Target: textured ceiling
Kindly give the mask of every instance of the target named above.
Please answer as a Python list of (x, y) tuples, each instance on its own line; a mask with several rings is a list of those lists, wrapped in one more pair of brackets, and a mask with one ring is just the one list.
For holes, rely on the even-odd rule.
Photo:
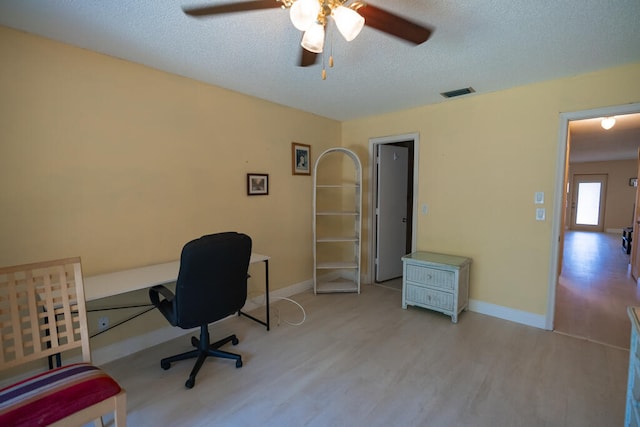
[(539, 81), (558, 78), (640, 61), (640, 0), (534, 0), (370, 0), (372, 4), (436, 29), (430, 40), (419, 46), (414, 46), (368, 27), (352, 42), (346, 43), (338, 33), (328, 36), (332, 41), (335, 66), (328, 70), (327, 80), (321, 80), (321, 65), (303, 68), (297, 66), (301, 33), (291, 25), (287, 10), (273, 9), (231, 14), (201, 19), (185, 16), (181, 7), (229, 3), (233, 0), (0, 0), (0, 24), (205, 82), (338, 120), (347, 120), (439, 102), (447, 102), (439, 94), (445, 91), (471, 86), (480, 94)]
[(637, 159), (640, 145), (640, 114), (626, 114), (628, 115), (615, 116), (616, 122), (613, 128), (605, 131), (601, 126), (601, 118), (589, 119), (569, 122), (569, 126), (571, 138), (570, 147), (570, 163), (584, 162), (618, 160)]
[[(440, 96), (441, 92), (472, 86), (478, 95), (530, 83), (574, 75), (640, 61), (640, 0), (634, 0), (458, 0), (370, 0), (372, 4), (436, 29), (431, 39), (417, 47), (367, 27), (354, 41), (347, 44), (338, 33), (328, 35), (327, 46), (331, 45), (336, 65), (328, 70), (327, 80), (321, 80), (322, 64), (304, 68), (298, 67), (301, 33), (292, 26), (287, 12), (278, 8), (198, 19), (186, 16), (181, 7), (230, 3), (234, 0), (0, 0), (0, 24), (187, 77), (341, 121), (447, 101)], [(596, 120), (572, 122), (572, 161), (612, 160), (635, 157), (640, 138), (640, 114), (621, 120), (610, 132), (603, 131)]]

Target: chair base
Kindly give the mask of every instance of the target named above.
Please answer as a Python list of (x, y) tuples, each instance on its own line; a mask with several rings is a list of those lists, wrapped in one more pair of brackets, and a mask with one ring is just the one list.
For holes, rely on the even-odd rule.
[(192, 388), (195, 384), (195, 378), (207, 357), (216, 357), (236, 360), (236, 368), (242, 367), (242, 359), (241, 355), (224, 351), (218, 349), (223, 345), (230, 342), (234, 345), (237, 345), (239, 341), (235, 334), (210, 344), (208, 325), (202, 325), (200, 332), (200, 340), (192, 336), (191, 343), (197, 349), (162, 359), (161, 364), (162, 369), (166, 370), (170, 368), (172, 362), (193, 358), (197, 358), (196, 362), (185, 384), (186, 388)]

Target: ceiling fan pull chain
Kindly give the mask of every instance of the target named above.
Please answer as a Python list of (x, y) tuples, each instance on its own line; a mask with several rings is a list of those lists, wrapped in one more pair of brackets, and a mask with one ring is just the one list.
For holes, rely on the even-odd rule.
[(333, 56), (333, 30), (330, 35), (330, 50), (329, 63), (329, 67), (332, 68), (333, 68), (334, 63)]
[(321, 73), (322, 80), (326, 80), (326, 76), (325, 61), (325, 57), (324, 52), (321, 53), (322, 61), (322, 75)]
[(326, 74), (327, 76), (325, 64), (324, 53), (322, 55), (322, 80), (326, 80)]

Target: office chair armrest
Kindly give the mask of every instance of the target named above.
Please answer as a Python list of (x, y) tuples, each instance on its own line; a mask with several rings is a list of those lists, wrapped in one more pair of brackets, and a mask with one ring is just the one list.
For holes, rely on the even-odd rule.
[(160, 303), (160, 299), (159, 296), (162, 295), (162, 297), (170, 303), (172, 303), (174, 296), (173, 292), (167, 288), (163, 285), (157, 285), (149, 288), (149, 296), (153, 305), (157, 307)]

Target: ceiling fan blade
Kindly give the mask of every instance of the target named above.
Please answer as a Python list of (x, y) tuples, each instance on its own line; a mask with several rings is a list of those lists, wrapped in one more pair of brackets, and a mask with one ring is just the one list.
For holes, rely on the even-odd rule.
[(249, 1), (223, 4), (219, 5), (199, 7), (183, 8), (184, 13), (190, 16), (197, 17), (201, 17), (227, 13), (240, 12), (255, 10), (275, 8), (281, 8), (282, 4), (276, 0), (255, 0), (253, 1)]
[(358, 13), (365, 18), (365, 25), (415, 44), (418, 45), (428, 40), (434, 30), (410, 21), (394, 14), (369, 4), (364, 4), (356, 10)]
[(318, 54), (309, 51), (303, 48), (301, 50), (299, 66), (301, 67), (305, 67), (313, 65), (317, 62)]

